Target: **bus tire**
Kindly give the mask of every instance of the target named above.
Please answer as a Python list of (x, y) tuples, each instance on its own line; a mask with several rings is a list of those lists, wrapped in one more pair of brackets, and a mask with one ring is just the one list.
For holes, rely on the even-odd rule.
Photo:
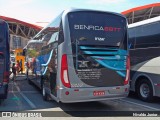
[(141, 78), (137, 84), (137, 93), (139, 98), (143, 101), (148, 102), (152, 102), (154, 100), (153, 93), (153, 89), (150, 81), (146, 78), (142, 78), (142, 80)]
[(45, 101), (49, 101), (49, 97), (48, 92), (47, 94), (44, 86), (44, 85), (43, 83), (42, 92), (43, 100)]

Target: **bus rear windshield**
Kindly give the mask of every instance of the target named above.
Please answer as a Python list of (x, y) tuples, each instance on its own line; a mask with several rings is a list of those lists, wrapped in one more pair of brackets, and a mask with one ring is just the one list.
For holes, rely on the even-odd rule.
[(113, 14), (109, 13), (97, 12), (84, 12), (80, 11), (82, 12), (72, 12), (68, 14), (69, 25), (70, 29), (71, 42), (74, 43), (78, 43), (78, 45), (101, 45), (116, 46), (120, 46), (121, 43), (126, 43), (124, 42), (123, 42), (125, 38), (126, 24), (126, 19), (118, 15)]

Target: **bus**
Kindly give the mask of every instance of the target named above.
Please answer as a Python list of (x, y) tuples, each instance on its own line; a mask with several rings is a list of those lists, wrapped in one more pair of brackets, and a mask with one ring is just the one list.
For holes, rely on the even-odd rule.
[(57, 17), (47, 26), (44, 28), (27, 44), (26, 49), (27, 54), (26, 58), (28, 62), (27, 79), (30, 84), (34, 84), (38, 86), (41, 90), (44, 100), (52, 99), (58, 102), (67, 103), (77, 102), (96, 101), (115, 99), (123, 98), (127, 96), (129, 91), (129, 85), (130, 61), (128, 48), (128, 44), (127, 21), (125, 17), (117, 13), (101, 11), (81, 9), (70, 9), (64, 11)]
[(9, 40), (10, 42), (9, 37), (9, 30), (8, 25), (5, 21), (1, 20), (0, 21), (0, 100), (6, 99), (7, 98), (8, 88), (9, 77), (10, 65), (10, 53), (9, 51), (10, 49)]
[(154, 100), (155, 96), (160, 97), (160, 56), (160, 29), (160, 16), (158, 17), (150, 18), (150, 19), (135, 23), (131, 24), (128, 26), (129, 30), (129, 39), (131, 66), (131, 73), (130, 90), (136, 92), (140, 99), (147, 102), (150, 102)]

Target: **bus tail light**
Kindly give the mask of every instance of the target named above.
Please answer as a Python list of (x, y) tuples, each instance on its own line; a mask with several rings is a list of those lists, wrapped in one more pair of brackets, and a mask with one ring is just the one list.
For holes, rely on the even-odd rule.
[(9, 72), (4, 72), (3, 83), (8, 83), (9, 81)]
[(65, 87), (70, 88), (71, 87), (68, 74), (68, 68), (67, 55), (65, 54), (62, 55), (61, 66), (61, 78), (62, 82)]
[(69, 91), (66, 91), (65, 94), (68, 95), (69, 95)]
[(124, 85), (127, 85), (129, 83), (130, 73), (130, 58), (131, 57), (127, 56), (126, 67), (126, 77), (124, 83)]

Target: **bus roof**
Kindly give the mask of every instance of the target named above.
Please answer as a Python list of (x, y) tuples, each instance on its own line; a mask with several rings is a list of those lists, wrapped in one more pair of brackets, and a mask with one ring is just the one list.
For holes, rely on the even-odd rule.
[(138, 22), (128, 25), (128, 28), (131, 28), (143, 25), (155, 22), (160, 21), (160, 16), (159, 16), (157, 17), (156, 17), (149, 19)]
[[(64, 14), (66, 15), (67, 14), (71, 12), (72, 12), (87, 11), (85, 12), (89, 11), (88, 12), (90, 11), (99, 12), (109, 13), (110, 14), (117, 15), (126, 19), (127, 20), (125, 16), (123, 14), (109, 11), (96, 10), (92, 9), (82, 9), (74, 8), (71, 8), (67, 9), (63, 11), (58, 15), (61, 16)], [(56, 17), (51, 21), (51, 22), (42, 29), (40, 29), (42, 30), (38, 32), (33, 38), (34, 40), (39, 34), (40, 33), (46, 29), (52, 22)]]
[(89, 9), (79, 9), (75, 8), (72, 8), (64, 10), (64, 14), (66, 11), (67, 13), (72, 12), (84, 11), (88, 11), (101, 12), (113, 14), (118, 15), (122, 17), (125, 17), (126, 18), (124, 15), (116, 12), (106, 11), (99, 10)]

